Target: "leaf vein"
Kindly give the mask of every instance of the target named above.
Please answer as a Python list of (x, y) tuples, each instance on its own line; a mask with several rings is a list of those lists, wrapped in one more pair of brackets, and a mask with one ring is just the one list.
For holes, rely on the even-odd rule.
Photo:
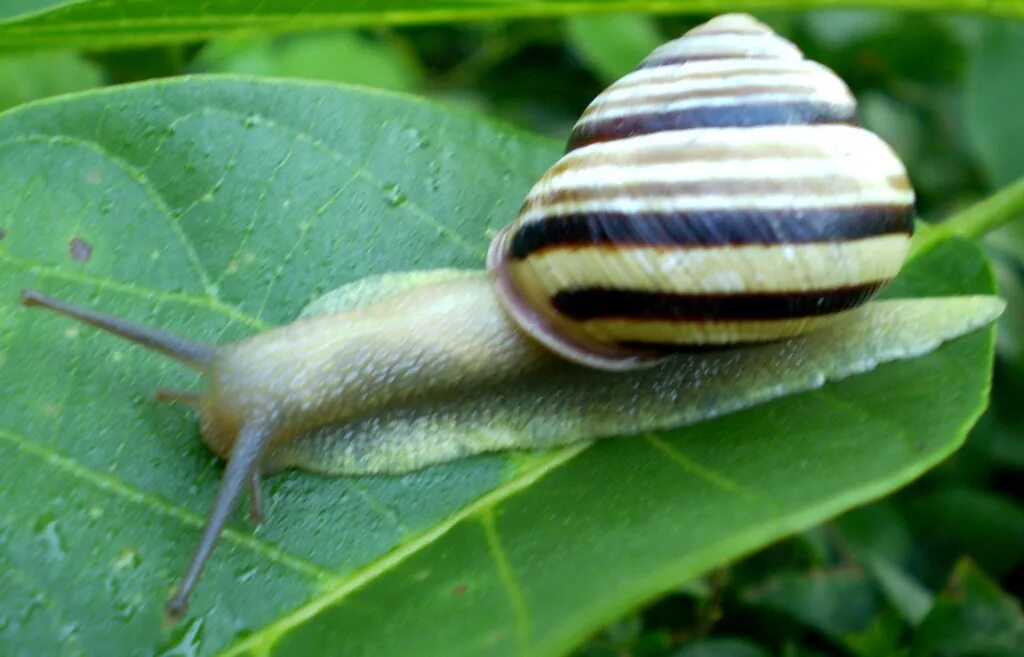
[[(262, 115), (259, 126), (271, 127), (281, 131), (297, 140), (303, 141), (323, 152), (340, 164), (349, 168), (358, 176), (372, 185), (385, 198), (389, 193), (388, 186), (373, 171), (345, 156), (337, 149), (310, 133)], [(424, 209), (412, 199), (408, 199), (401, 207), (413, 217), (428, 224), (468, 254), (476, 257), (480, 255), (478, 249), (465, 240), (439, 219)], [(212, 111), (222, 112), (228, 115), (244, 117), (241, 113), (221, 107), (206, 107)]]
[[(857, 405), (851, 403), (825, 388), (821, 388), (811, 392), (834, 406), (848, 411), (852, 413), (865, 423), (876, 422), (882, 423), (890, 429), (891, 434), (901, 441), (908, 450), (914, 451), (914, 445), (903, 427), (884, 417), (876, 412), (872, 413)], [(941, 352), (933, 352), (936, 358), (942, 358)]]
[(478, 517), (483, 529), (490, 554), (495, 564), (498, 577), (504, 589), (515, 614), (517, 631), (518, 646), (520, 655), (524, 657), (530, 654), (529, 646), (531, 631), (531, 621), (528, 608), (522, 593), (503, 548), (500, 536), (496, 526), (493, 507), (486, 507), (479, 513)]
[(69, 145), (89, 150), (103, 157), (124, 171), (126, 175), (138, 185), (150, 199), (159, 213), (164, 217), (184, 250), (188, 259), (206, 294), (216, 301), (216, 295), (212, 293), (212, 287), (208, 273), (199, 258), (194, 245), (148, 177), (141, 170), (107, 150), (98, 143), (65, 135), (48, 135), (40, 133), (15, 138), (0, 142), (0, 148), (16, 144), (27, 144), (40, 143)]
[(371, 494), (368, 490), (353, 477), (348, 483), (351, 487), (367, 504), (373, 511), (393, 524), (399, 531), (402, 535), (410, 535), (412, 532), (411, 528), (401, 519), (397, 512)]
[[(0, 426), (0, 440), (36, 458), (41, 462), (112, 495), (120, 497), (168, 517), (173, 518), (185, 525), (194, 528), (201, 528), (205, 522), (203, 518), (181, 506), (170, 503), (157, 496), (134, 488), (114, 477), (92, 469), (47, 446), (42, 445)], [(261, 555), (272, 563), (285, 567), (318, 583), (337, 576), (336, 574), (317, 565), (299, 558), (253, 536), (228, 528), (222, 533), (225, 539)]]
[(308, 221), (301, 222), (299, 235), (293, 245), (279, 263), (270, 281), (267, 285), (256, 315), (262, 317), (265, 311), (266, 306), (275, 287), (279, 281), (287, 266), (313, 226), (342, 195), (358, 177), (354, 175), (339, 186), (337, 190), (329, 196)]
[(648, 444), (686, 472), (711, 484), (715, 487), (755, 504), (766, 507), (777, 513), (781, 513), (781, 508), (776, 502), (756, 493), (727, 477), (702, 465), (662, 439), (653, 434), (646, 434), (644, 438)]
[(0, 252), (0, 264), (26, 271), (39, 276), (92, 286), (100, 290), (109, 290), (125, 294), (163, 301), (175, 302), (203, 308), (219, 313), (230, 319), (238, 321), (258, 330), (265, 330), (269, 326), (257, 318), (236, 309), (217, 299), (209, 297), (169, 292), (118, 281), (91, 276), (81, 273), (63, 270), (57, 267), (37, 265), (29, 261), (14, 257), (4, 252)]
[(294, 152), (294, 147), (289, 147), (288, 151), (275, 166), (263, 187), (257, 199), (250, 220), (236, 249), (225, 268), (217, 278), (216, 282), (218, 286), (229, 273), (231, 263), (236, 261), (242, 254), (256, 225), (257, 218), (263, 209), (266, 197), (271, 186), (275, 182), (278, 175), (291, 158)]

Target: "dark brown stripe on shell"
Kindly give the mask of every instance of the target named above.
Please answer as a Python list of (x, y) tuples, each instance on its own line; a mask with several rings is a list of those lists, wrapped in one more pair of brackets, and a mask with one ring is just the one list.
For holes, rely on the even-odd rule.
[(775, 54), (760, 54), (738, 52), (728, 53), (722, 52), (713, 54), (701, 55), (684, 55), (654, 59), (649, 60), (645, 60), (638, 65), (636, 70), (655, 68), (664, 66), (685, 64), (689, 62), (708, 61), (713, 61), (729, 59), (770, 60), (777, 60), (782, 58)]
[(552, 248), (579, 248), (597, 245), (608, 245), (694, 247), (757, 244), (763, 245), (814, 243), (859, 239), (894, 233), (912, 234), (914, 210), (912, 206), (860, 206), (845, 208), (816, 208), (781, 210), (716, 210), (647, 215), (609, 212), (573, 214), (543, 218), (520, 225), (509, 243), (509, 256), (520, 261), (533, 253)]
[(855, 114), (853, 106), (840, 106), (830, 103), (799, 101), (784, 102), (745, 103), (726, 106), (701, 106), (666, 112), (632, 114), (606, 119), (578, 123), (573, 129), (567, 145), (567, 152), (591, 144), (664, 131), (720, 127), (746, 127), (776, 125), (803, 125), (837, 123), (855, 124)]
[(556, 311), (573, 320), (612, 319), (678, 321), (778, 320), (829, 315), (856, 307), (876, 293), (888, 281), (877, 281), (866, 284), (832, 289), (791, 292), (730, 294), (680, 294), (599, 288), (589, 288), (555, 293), (551, 304)]

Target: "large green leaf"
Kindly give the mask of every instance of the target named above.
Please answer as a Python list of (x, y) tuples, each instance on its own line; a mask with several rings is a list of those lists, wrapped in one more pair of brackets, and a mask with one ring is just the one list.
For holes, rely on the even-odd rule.
[[(256, 3), (239, 0), (182, 0), (162, 3), (137, 0), (114, 2), (107, 0), (12, 0), (0, 5), (0, 48), (71, 47), (107, 48), (118, 46), (198, 40), (238, 30), (272, 32), (318, 29), (325, 27), (540, 17), (603, 12), (714, 12), (775, 9), (809, 9), (850, 6), (849, 0), (741, 0), (730, 2), (700, 0), (538, 0), (531, 2), (512, 0), (318, 0), (299, 4), (285, 0), (268, 0)], [(860, 0), (859, 6), (892, 9), (976, 12), (1024, 18), (1024, 3), (1019, 0)]]
[[(313, 84), (194, 78), (131, 86), (38, 103), (0, 115), (0, 230), (0, 535), (0, 654), (240, 654), (453, 655), (558, 654), (625, 610), (705, 570), (906, 483), (955, 449), (985, 404), (992, 351), (992, 331), (980, 331), (942, 347), (938, 352), (687, 429), (543, 453), (491, 455), (396, 477), (324, 478), (290, 471), (267, 479), (268, 522), (253, 533), (240, 521), (226, 533), (193, 600), (192, 616), (171, 629), (163, 621), (162, 604), (191, 549), (220, 474), (185, 410), (152, 403), (153, 388), (196, 383), (183, 369), (115, 339), (16, 306), (17, 290), (31, 286), (200, 339), (224, 341), (287, 321), (320, 292), (365, 275), (400, 269), (481, 266), (488, 238), (511, 217), (530, 184), (557, 156), (559, 145), (407, 97)], [(936, 237), (890, 289), (891, 296), (992, 292), (991, 272), (973, 243)]]

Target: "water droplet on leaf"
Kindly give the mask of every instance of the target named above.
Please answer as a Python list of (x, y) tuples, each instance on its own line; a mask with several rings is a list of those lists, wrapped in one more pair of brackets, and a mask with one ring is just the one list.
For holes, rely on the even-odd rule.
[(400, 207), (407, 202), (407, 198), (400, 190), (399, 186), (396, 184), (384, 185), (385, 197), (388, 205), (394, 208)]
[(41, 541), (45, 544), (47, 551), (47, 557), (52, 560), (61, 560), (66, 556), (63, 540), (58, 530), (58, 524), (56, 518), (51, 512), (47, 512), (38, 517), (34, 526), (34, 530)]

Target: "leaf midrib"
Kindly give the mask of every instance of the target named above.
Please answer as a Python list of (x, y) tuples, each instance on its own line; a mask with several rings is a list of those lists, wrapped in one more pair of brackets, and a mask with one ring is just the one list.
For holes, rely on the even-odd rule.
[[(0, 440), (27, 454), (36, 458), (41, 462), (95, 488), (144, 507), (149, 510), (174, 519), (191, 528), (202, 528), (206, 519), (182, 506), (168, 502), (162, 497), (137, 489), (110, 475), (89, 467), (48, 446), (43, 445), (5, 427), (0, 427)], [(336, 578), (337, 574), (285, 551), (248, 533), (228, 528), (223, 533), (224, 538), (263, 556), (272, 563), (284, 566), (317, 582)]]

